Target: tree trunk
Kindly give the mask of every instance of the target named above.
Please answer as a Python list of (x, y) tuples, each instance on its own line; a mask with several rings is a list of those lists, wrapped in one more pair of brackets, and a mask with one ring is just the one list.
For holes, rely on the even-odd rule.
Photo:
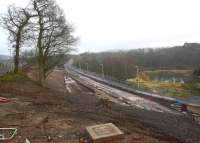
[(18, 73), (19, 71), (19, 46), (17, 49), (17, 46), (15, 50), (15, 53), (14, 66), (15, 64), (14, 69), (14, 73)]
[(39, 50), (38, 65), (39, 63), (38, 67), (39, 65), (39, 83), (42, 87), (44, 83), (44, 70), (43, 57), (42, 49), (40, 47)]
[(20, 33), (20, 29), (17, 35), (16, 45), (15, 48), (15, 52), (14, 65), (15, 65), (14, 68), (14, 73), (18, 73), (19, 71), (19, 57), (20, 43), (20, 37), (21, 39), (20, 35), (21, 37)]
[(42, 40), (43, 32), (43, 25), (44, 27), (42, 20), (43, 22), (42, 15), (41, 17), (40, 13), (38, 13), (39, 17), (39, 19), (38, 23), (40, 27), (39, 29), (39, 33), (37, 45), (38, 51), (38, 62), (39, 74), (38, 72), (39, 76), (39, 83), (42, 87), (44, 83), (44, 70), (43, 57), (44, 59), (43, 54)]
[(19, 55), (20, 49), (21, 43), (20, 45), (21, 41), (21, 33), (24, 27), (28, 22), (29, 20), (29, 16), (24, 23), (20, 26), (16, 36), (17, 36), (16, 39), (17, 37), (16, 41), (15, 52), (14, 65), (15, 65), (14, 69), (14, 73), (18, 73), (19, 71)]

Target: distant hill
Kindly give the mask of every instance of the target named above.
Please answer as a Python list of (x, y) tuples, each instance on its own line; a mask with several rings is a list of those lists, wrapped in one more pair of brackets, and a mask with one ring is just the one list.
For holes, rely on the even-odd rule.
[(102, 64), (103, 62), (104, 67), (104, 71), (107, 75), (111, 75), (115, 77), (124, 78), (131, 76), (135, 73), (136, 69), (136, 65), (141, 67), (139, 68), (154, 69), (193, 69), (199, 67), (200, 67), (200, 44), (198, 43), (185, 43), (184, 45), (165, 48), (159, 48), (155, 49), (149, 48), (141, 49), (137, 49), (126, 51), (112, 52), (90, 53), (86, 53), (82, 54), (76, 58), (75, 59), (74, 65), (78, 67), (79, 67), (79, 61), (82, 66), (83, 69), (86, 69), (86, 64), (87, 62), (89, 66), (89, 70), (96, 72), (101, 73), (101, 69), (100, 64)]
[(4, 55), (0, 55), (0, 63), (8, 63), (10, 60), (10, 56)]
[(182, 46), (178, 46), (166, 48), (152, 49), (146, 49), (132, 50), (127, 53), (131, 56), (137, 65), (140, 65), (149, 68), (183, 68), (190, 67), (192, 68), (200, 66), (200, 44), (196, 43), (186, 43)]
[(10, 56), (4, 55), (0, 55), (0, 60), (9, 60), (10, 58)]

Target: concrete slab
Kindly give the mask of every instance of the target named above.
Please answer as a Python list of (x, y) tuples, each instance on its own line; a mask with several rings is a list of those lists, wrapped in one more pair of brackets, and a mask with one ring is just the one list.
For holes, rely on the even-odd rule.
[(91, 137), (94, 143), (105, 143), (105, 142), (107, 143), (112, 142), (112, 143), (116, 141), (116, 142), (121, 141), (124, 139), (124, 133), (113, 124), (111, 123), (106, 123), (108, 124), (103, 124), (91, 126), (86, 127), (86, 129)]

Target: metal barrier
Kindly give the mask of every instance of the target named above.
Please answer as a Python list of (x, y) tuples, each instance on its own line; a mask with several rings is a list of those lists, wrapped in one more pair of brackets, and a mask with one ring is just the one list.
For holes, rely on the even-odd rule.
[(12, 71), (14, 67), (13, 63), (3, 63), (5, 64), (0, 64), (0, 76), (1, 76), (9, 72), (10, 71)]

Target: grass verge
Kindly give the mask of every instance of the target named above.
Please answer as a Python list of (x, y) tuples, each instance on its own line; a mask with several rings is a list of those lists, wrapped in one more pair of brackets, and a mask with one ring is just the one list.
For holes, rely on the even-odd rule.
[(0, 77), (0, 81), (5, 82), (15, 81), (19, 81), (30, 80), (29, 77), (25, 76), (27, 75), (21, 71), (19, 71), (19, 73), (10, 72), (6, 74), (5, 75)]

